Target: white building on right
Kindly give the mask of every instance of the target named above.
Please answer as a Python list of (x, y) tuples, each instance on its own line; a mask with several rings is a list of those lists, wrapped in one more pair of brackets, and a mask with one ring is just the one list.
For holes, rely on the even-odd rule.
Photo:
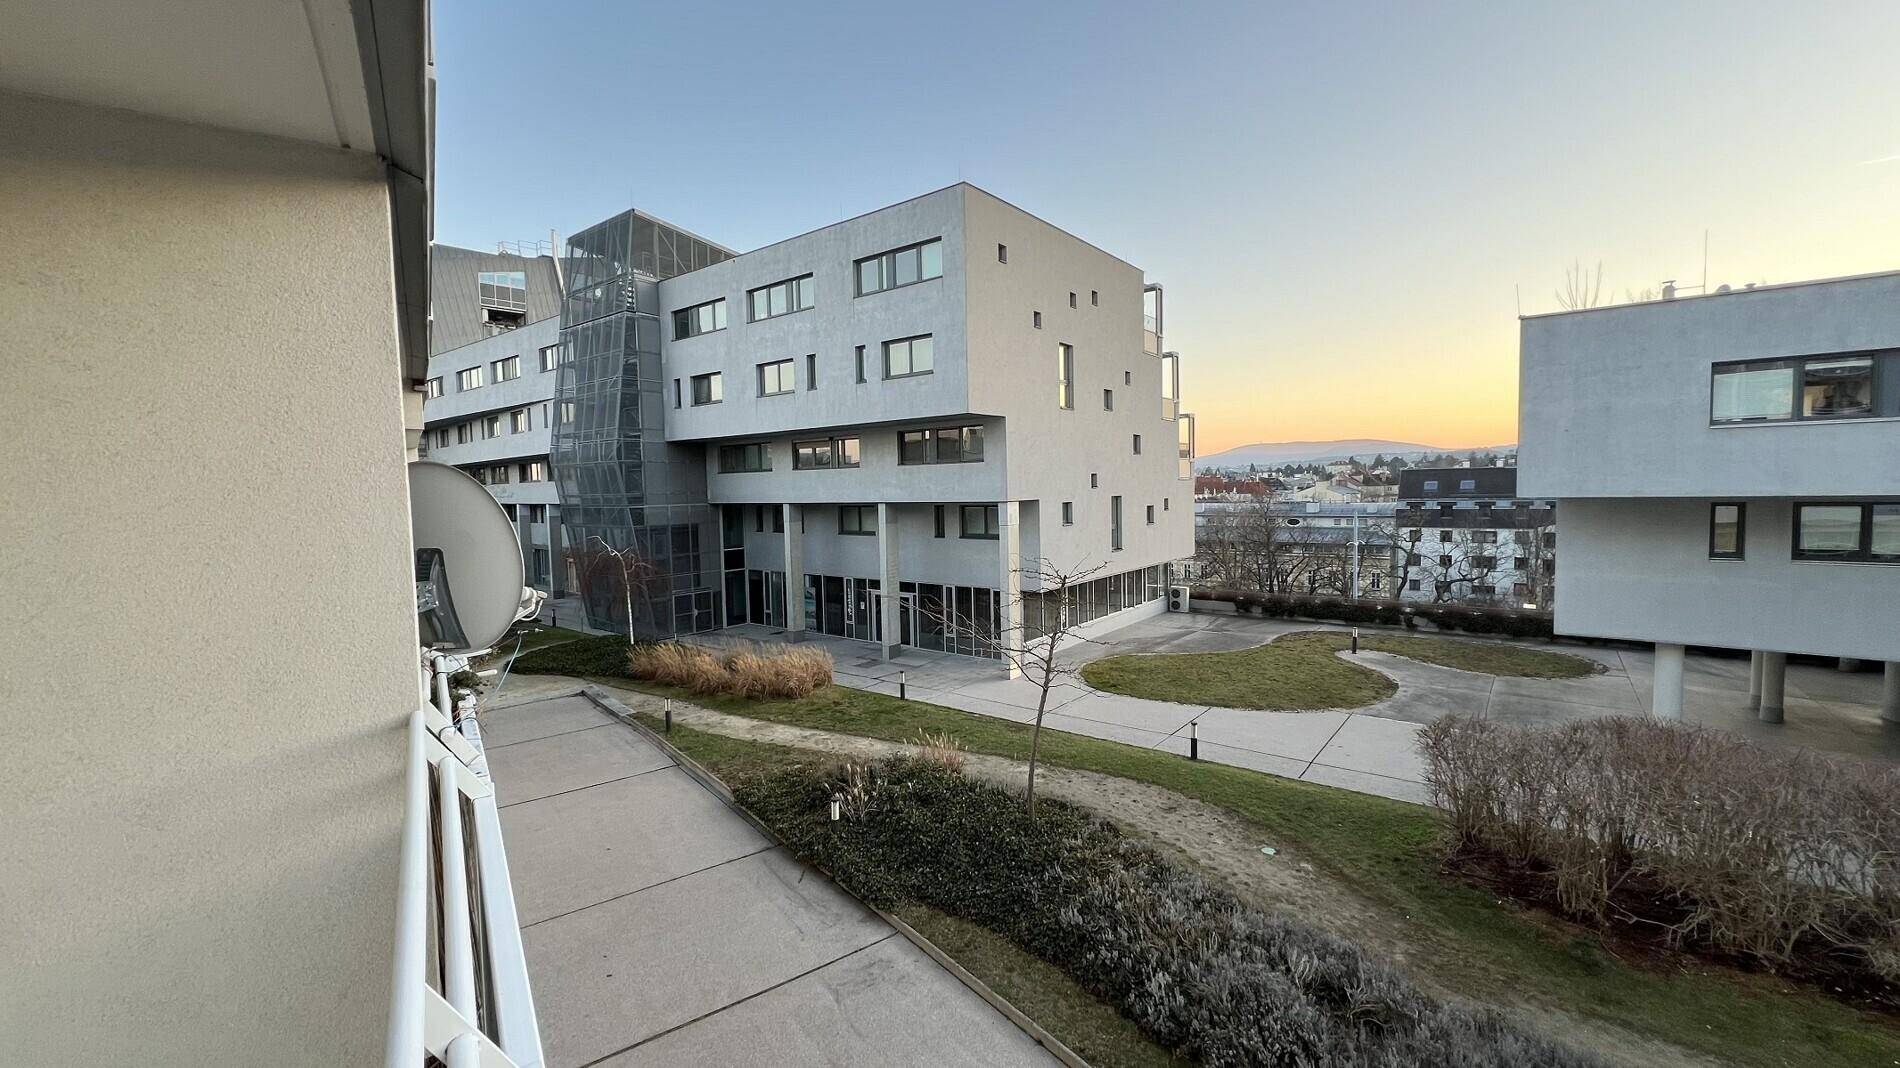
[(1900, 271), (1526, 317), (1521, 320), (1519, 491), (1525, 497), (1556, 498), (1563, 521), (1563, 557), (1554, 598), (1558, 633), (1652, 642), (1656, 648), (1653, 710), (1660, 716), (1680, 716), (1685, 645), (1751, 650), (1751, 698), (1764, 722), (1781, 721), (1786, 656), (1794, 653), (1886, 662), (1883, 719), (1900, 723)]

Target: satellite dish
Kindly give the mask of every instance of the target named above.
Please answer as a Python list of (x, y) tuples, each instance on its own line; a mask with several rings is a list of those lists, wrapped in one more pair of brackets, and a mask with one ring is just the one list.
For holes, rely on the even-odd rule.
[(513, 523), (484, 486), (456, 468), (436, 462), (418, 461), (408, 464), (408, 475), (420, 641), (428, 648), (452, 653), (491, 648), (514, 622), (521, 607), (525, 571)]

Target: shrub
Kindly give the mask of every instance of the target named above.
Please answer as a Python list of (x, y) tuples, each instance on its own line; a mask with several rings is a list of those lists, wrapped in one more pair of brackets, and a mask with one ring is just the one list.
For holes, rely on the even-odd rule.
[(1355, 600), (1330, 595), (1287, 594), (1199, 588), (1192, 591), (1193, 599), (1233, 604), (1238, 614), (1257, 613), (1272, 617), (1309, 619), (1335, 622), (1400, 626), (1415, 630), (1421, 618), (1443, 630), (1522, 637), (1553, 637), (1552, 613), (1545, 611), (1443, 603), (1425, 603), (1370, 599)]
[(911, 744), (918, 747), (918, 757), (953, 773), (961, 773), (964, 767), (967, 751), (962, 742), (947, 731), (936, 732), (921, 731)]
[(510, 671), (527, 674), (553, 674), (583, 677), (627, 677), (629, 643), (623, 635), (600, 635), (580, 638), (524, 652), (513, 661)]
[(747, 646), (722, 654), (706, 647), (673, 641), (637, 647), (627, 652), (627, 673), (636, 678), (652, 681), (704, 695), (723, 694), (751, 699), (800, 698), (832, 682), (833, 661), (828, 653), (816, 646)]
[(1505, 864), (1514, 876), (1571, 917), (1639, 932), (1658, 931), (1667, 943), (1745, 958), (1771, 968), (1802, 974), (1853, 972), (1882, 983), (1900, 978), (1900, 772), (1796, 749), (1763, 747), (1724, 732), (1624, 716), (1548, 729), (1519, 728), (1450, 716), (1424, 729), (1420, 742), (1434, 799), (1448, 811), (1461, 849)]
[[(1045, 801), (1032, 822), (1017, 795), (965, 779), (928, 760), (902, 758), (877, 765), (851, 765), (826, 775), (795, 768), (739, 785), (738, 800), (770, 824), (797, 854), (831, 872), (844, 886), (877, 905), (921, 902), (992, 929), (1063, 970), (1128, 1016), (1159, 1044), (1206, 1065), (1468, 1066), (1570, 1068), (1598, 1062), (1510, 1025), (1494, 1012), (1436, 1001), (1352, 944), (1280, 915), (1263, 914), (1199, 875), (1172, 865), (1109, 825), (1059, 801)], [(852, 797), (844, 821), (830, 824), (825, 813), (834, 791)]]

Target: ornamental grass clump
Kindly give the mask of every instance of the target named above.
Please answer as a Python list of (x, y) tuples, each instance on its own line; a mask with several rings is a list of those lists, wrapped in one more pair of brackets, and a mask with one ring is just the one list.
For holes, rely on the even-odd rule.
[[(774, 828), (793, 850), (875, 905), (925, 904), (988, 928), (1063, 970), (1142, 1028), (1154, 1041), (1200, 1064), (1224, 1066), (1459, 1066), (1463, 1068), (1584, 1068), (1600, 1062), (1509, 1023), (1492, 1011), (1435, 1000), (1356, 946), (1283, 915), (1264, 913), (1199, 875), (1171, 864), (1145, 845), (1126, 839), (1111, 825), (1060, 801), (1045, 801), (1032, 821), (1017, 794), (961, 776), (932, 760), (906, 756), (874, 765), (849, 765), (824, 773), (798, 767), (739, 785), (738, 800)], [(833, 795), (851, 799), (840, 822), (827, 819)]]
[(684, 689), (694, 694), (735, 696), (755, 700), (803, 697), (832, 682), (833, 660), (822, 648), (799, 646), (743, 646), (723, 654), (706, 647), (676, 641), (634, 647), (627, 654), (628, 671), (634, 677)]
[(1736, 957), (1788, 974), (1817, 976), (1850, 973), (1884, 986), (1900, 979), (1900, 775), (1891, 768), (1789, 748), (1761, 746), (1725, 732), (1631, 717), (1615, 717), (1549, 729), (1520, 728), (1450, 716), (1429, 726), (1419, 738), (1434, 799), (1448, 812), (1460, 852), (1468, 862), (1483, 863), (1573, 918), (1680, 947)]

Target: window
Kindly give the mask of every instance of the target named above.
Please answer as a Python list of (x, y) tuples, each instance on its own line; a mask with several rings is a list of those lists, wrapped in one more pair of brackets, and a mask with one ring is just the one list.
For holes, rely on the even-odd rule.
[(1073, 309), (1078, 307), (1078, 302), (1077, 295), (1073, 290), (1069, 294), (1069, 306)]
[(673, 407), (678, 410), (682, 405), (682, 386), (681, 379), (675, 378), (673, 381)]
[(1032, 312), (1032, 324), (1035, 329), (1042, 329), (1042, 314), (1039, 310)]
[(1438, 492), (1440, 483), (1436, 480), (1425, 480), (1423, 483), (1423, 492), (1429, 494)]
[(1092, 306), (1099, 306), (1099, 292), (1095, 290), (1091, 290), (1090, 293)]
[(1470, 558), (1471, 565), (1474, 569), (1480, 571), (1490, 571), (1496, 569), (1496, 557), (1488, 555), (1475, 555)]
[(425, 396), (430, 399), (443, 397), (443, 379), (438, 376), (427, 380), (424, 388)]
[(493, 380), (498, 383), (513, 380), (520, 377), (520, 360), (517, 355), (493, 362)]
[(456, 439), (458, 444), (470, 444), (474, 439), (474, 424), (470, 422), (464, 422), (456, 425)]
[(1118, 495), (1111, 498), (1111, 550), (1120, 551), (1123, 547), (1122, 504), (1122, 497)]
[(1530, 566), (1528, 557), (1519, 556), (1513, 557), (1513, 570), (1522, 571), (1528, 571)]
[(1124, 385), (1128, 386), (1132, 386), (1132, 371), (1128, 371), (1124, 370)]
[(1007, 264), (1008, 260), (1008, 249), (1006, 244), (999, 243), (997, 246), (997, 254), (998, 262)]
[(1441, 529), (1439, 532), (1439, 541), (1442, 543), (1449, 543), (1453, 541), (1453, 533), (1449, 530)]
[(926, 242), (856, 260), (858, 296), (866, 295), (940, 277), (942, 273), (942, 251), (940, 239)]
[(971, 426), (899, 432), (899, 465), (980, 462), (984, 459), (983, 426)]
[(721, 402), (723, 398), (723, 384), (721, 371), (692, 376), (691, 381), (692, 405), (697, 406)]
[(1099, 488), (1099, 473), (1090, 473), (1090, 488)]
[(816, 386), (816, 354), (807, 354), (805, 358), (807, 390), (814, 390)]
[(486, 416), (483, 422), (484, 438), (489, 440), (501, 436), (501, 417), (497, 415)]
[(482, 367), (477, 366), (458, 371), (458, 391), (467, 391), (482, 387), (484, 383)]
[(529, 521), (532, 523), (545, 523), (547, 520), (547, 505), (543, 504), (531, 504), (529, 507)]
[(1448, 554), (1441, 554), (1438, 558), (1439, 567), (1449, 568), (1452, 564), (1452, 557)]
[(885, 378), (897, 378), (931, 373), (934, 366), (934, 345), (932, 335), (924, 335), (916, 337), (884, 342)]
[(558, 344), (539, 348), (539, 367), (541, 372), (548, 372), (554, 370), (559, 363), (560, 346)]
[(1132, 453), (1135, 455), (1140, 455), (1142, 451), (1142, 438), (1140, 434), (1134, 434), (1132, 437)]
[(1420, 590), (1421, 586), (1421, 580), (1415, 578), (1408, 580), (1408, 589), (1415, 592)]
[(516, 434), (528, 432), (531, 428), (531, 418), (529, 409), (524, 408), (515, 410), (509, 413), (510, 427), (510, 433)]
[(858, 437), (849, 437), (797, 442), (793, 444), (794, 469), (799, 470), (841, 468), (854, 468), (860, 466), (860, 442)]
[(1170, 511), (1171, 498), (1164, 498), (1163, 503), (1163, 511)]
[(447, 447), (450, 441), (450, 431), (448, 427), (441, 427), (436, 430), (434, 434), (434, 439), (436, 446), (440, 448)]
[(518, 480), (523, 483), (538, 483), (546, 480), (546, 472), (545, 461), (530, 461), (517, 465)]
[(1066, 343), (1058, 343), (1058, 406), (1062, 409), (1073, 409), (1074, 404), (1073, 391), (1074, 370), (1073, 361), (1073, 347)]
[(761, 364), (757, 368), (759, 396), (771, 396), (793, 392), (795, 388), (794, 375), (794, 363), (790, 358)]
[(722, 473), (762, 472), (771, 470), (770, 443), (752, 443), (730, 444), (720, 446), (718, 453), (719, 469)]
[(1471, 588), (1474, 595), (1487, 597), (1495, 595), (1496, 590), (1494, 585), (1486, 584), (1473, 584)]
[(1521, 582), (1513, 582), (1512, 591), (1513, 598), (1521, 601), (1528, 596), (1529, 590), (1528, 584)]
[(507, 485), (510, 480), (510, 469), (506, 464), (492, 466), (489, 472), (489, 482), (493, 485)]
[(998, 505), (962, 505), (960, 509), (960, 537), (967, 539), (998, 539)]
[(934, 537), (940, 539), (945, 537), (945, 514), (946, 510), (944, 505), (939, 504), (934, 506), (933, 512), (934, 524)]
[(1795, 505), (1795, 536), (1793, 558), (1799, 560), (1900, 563), (1900, 503), (1839, 504), (1838, 503)]
[(1147, 505), (1145, 511), (1146, 525), (1155, 525), (1155, 506), (1151, 505)]
[(1103, 405), (1105, 411), (1114, 411), (1114, 397), (1112, 388), (1104, 388), (1103, 393)]
[(1900, 415), (1900, 350), (1872, 353), (1846, 353), (1716, 364), (1712, 368), (1710, 421), (1712, 425), (1809, 419), (1831, 419)]
[(1745, 506), (1742, 502), (1724, 503), (1711, 504), (1711, 513), (1709, 535), (1709, 556), (1713, 559), (1740, 559), (1744, 557), (1745, 515)]
[(812, 275), (807, 275), (748, 291), (748, 313), (750, 321), (759, 321), (808, 309), (814, 306)]
[(847, 505), (839, 507), (839, 533), (845, 535), (874, 535), (877, 531), (876, 521), (877, 509), (875, 505)]
[(855, 379), (858, 384), (866, 383), (865, 360), (865, 346), (860, 345), (855, 348), (856, 364), (856, 375)]
[(1061, 503), (1061, 522), (1063, 526), (1072, 526), (1074, 521), (1074, 513), (1073, 502), (1066, 501)]
[(525, 295), (526, 281), (525, 272), (478, 272), (478, 289), (479, 301), (484, 306), (526, 312)]
[(673, 315), (674, 339), (679, 340), (725, 329), (727, 324), (726, 317), (726, 302), (724, 298), (715, 300), (675, 311)]
[(1474, 479), (1464, 479), (1459, 481), (1458, 488), (1459, 492), (1476, 492), (1476, 483)]

